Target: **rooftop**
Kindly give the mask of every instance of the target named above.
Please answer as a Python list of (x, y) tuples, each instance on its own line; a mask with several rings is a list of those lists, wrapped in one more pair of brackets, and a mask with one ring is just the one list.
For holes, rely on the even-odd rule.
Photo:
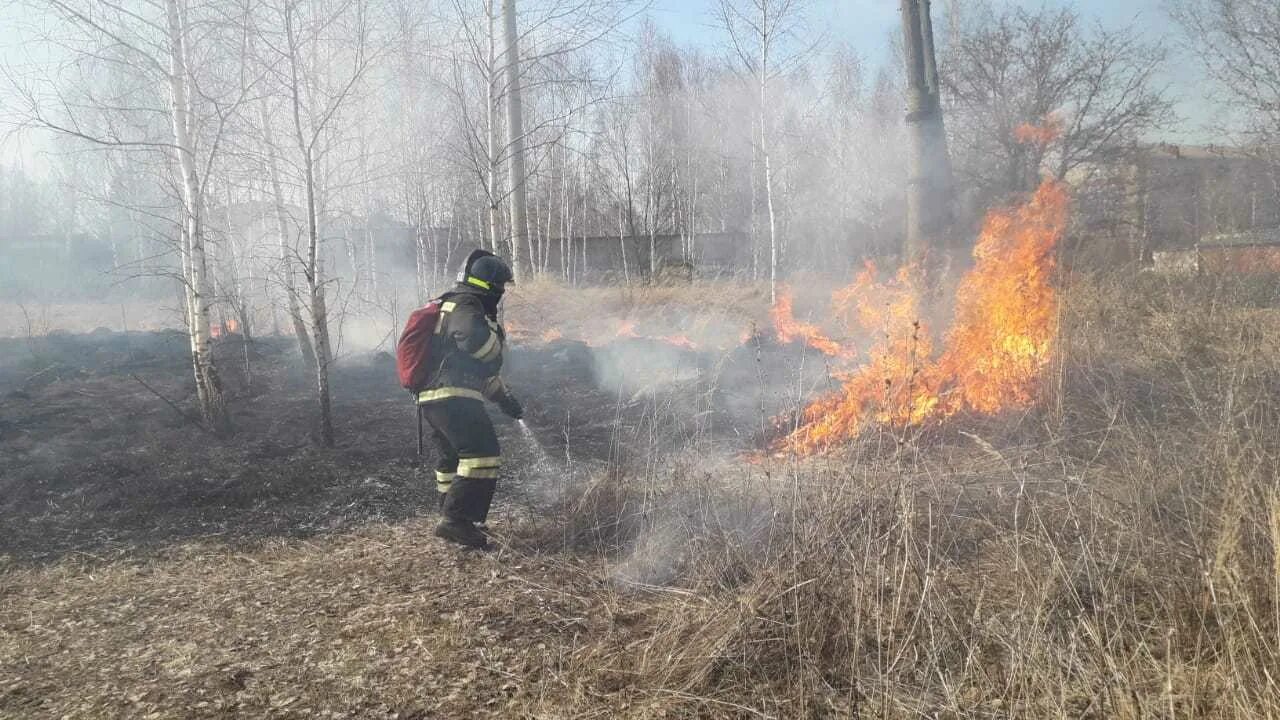
[(1204, 236), (1197, 245), (1197, 247), (1224, 247), (1266, 245), (1280, 245), (1280, 227), (1276, 228), (1261, 228), (1232, 233), (1224, 233)]

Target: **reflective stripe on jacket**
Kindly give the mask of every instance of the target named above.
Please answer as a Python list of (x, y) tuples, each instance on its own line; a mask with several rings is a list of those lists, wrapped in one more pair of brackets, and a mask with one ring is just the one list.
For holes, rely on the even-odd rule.
[(441, 316), (432, 340), (433, 346), (431, 356), (436, 365), (425, 388), (418, 394), (417, 401), (421, 404), (457, 397), (481, 400), (494, 397), (493, 392), (502, 386), (499, 377), (505, 344), (505, 333), (496, 320), (487, 314), (482, 293), (476, 289), (460, 285), (457, 289), (442, 296)]

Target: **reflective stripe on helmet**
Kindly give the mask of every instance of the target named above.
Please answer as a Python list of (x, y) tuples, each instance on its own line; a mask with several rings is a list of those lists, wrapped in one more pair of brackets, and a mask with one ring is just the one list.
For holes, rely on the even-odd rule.
[(487, 290), (491, 290), (491, 284), (488, 282), (473, 276), (468, 276), (466, 282), (471, 285)]

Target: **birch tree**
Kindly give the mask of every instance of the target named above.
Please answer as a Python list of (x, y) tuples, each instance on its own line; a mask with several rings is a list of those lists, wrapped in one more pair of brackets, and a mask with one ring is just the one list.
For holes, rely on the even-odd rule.
[(771, 299), (776, 300), (779, 258), (778, 225), (771, 150), (772, 134), (770, 107), (770, 83), (793, 68), (803, 54), (789, 46), (795, 40), (804, 9), (803, 0), (720, 0), (716, 10), (716, 19), (728, 37), (732, 54), (744, 76), (753, 84), (758, 95), (757, 136), (755, 147), (759, 155), (763, 173), (761, 183), (764, 191), (767, 236), (769, 251), (769, 279)]
[[(520, 269), (532, 270), (534, 250), (526, 230), (518, 233), (512, 224), (524, 224), (503, 213), (503, 204), (515, 210), (514, 189), (528, 185), (531, 177), (539, 173), (563, 141), (575, 119), (583, 119), (606, 99), (607, 92), (579, 62), (613, 37), (635, 13), (636, 0), (546, 0), (519, 3), (509, 44), (503, 0), (453, 0), (457, 37), (448, 72), (439, 82), (453, 102), (455, 163), (478, 182), (485, 201), (486, 229), (491, 247), (508, 255)], [(512, 132), (511, 100), (518, 85), (521, 127)], [(563, 91), (564, 98), (583, 90), (572, 103), (542, 102), (542, 95)], [(525, 159), (516, 160), (518, 148), (524, 148)], [(524, 240), (517, 247), (513, 238), (518, 236)], [(510, 51), (518, 47), (518, 58)]]
[[(225, 21), (224, 9), (189, 5), (183, 0), (140, 0), (123, 4), (101, 0), (53, 0), (33, 8), (33, 12), (52, 12), (63, 34), (47, 40), (73, 60), (20, 89), (28, 123), (112, 152), (125, 153), (140, 169), (158, 159), (156, 182), (164, 187), (171, 178), (178, 190), (174, 233), (197, 399), (203, 421), (217, 432), (229, 432), (231, 425), (220, 378), (213, 356), (210, 314), (213, 292), (205, 213), (208, 178), (216, 169), (228, 127), (237, 121), (245, 96), (242, 85), (224, 81), (235, 76), (245, 54), (233, 25)], [(127, 98), (116, 95), (94, 81), (103, 72), (129, 76)], [(194, 31), (193, 11), (201, 15), (201, 32)]]
[(300, 269), (305, 284), (318, 407), (318, 436), (324, 446), (334, 445), (330, 376), (333, 354), (327, 293), (330, 282), (325, 270), (324, 241), (324, 164), (343, 132), (344, 113), (358, 96), (359, 87), (376, 56), (370, 49), (372, 26), (368, 8), (362, 0), (342, 0), (332, 4), (319, 0), (286, 0), (269, 9), (268, 20), (259, 26), (266, 55), (263, 65), (271, 72), (286, 111), (291, 162), (299, 176), (304, 205), (305, 247)]

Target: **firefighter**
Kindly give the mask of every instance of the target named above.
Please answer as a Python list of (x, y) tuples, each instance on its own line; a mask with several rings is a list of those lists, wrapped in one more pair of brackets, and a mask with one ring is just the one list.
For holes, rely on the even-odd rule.
[(492, 253), (478, 249), (468, 257), (455, 288), (441, 297), (441, 314), (432, 339), (432, 368), (427, 386), (417, 394), (418, 411), (428, 424), (437, 450), (436, 483), (443, 518), (434, 533), (440, 538), (469, 547), (482, 548), (488, 546), (484, 532), (475, 525), (485, 523), (501, 468), (500, 448), (495, 429), (483, 403), (491, 400), (508, 416), (520, 420), (524, 410), (500, 378), (506, 335), (496, 316), (506, 285), (514, 276), (508, 264)]

